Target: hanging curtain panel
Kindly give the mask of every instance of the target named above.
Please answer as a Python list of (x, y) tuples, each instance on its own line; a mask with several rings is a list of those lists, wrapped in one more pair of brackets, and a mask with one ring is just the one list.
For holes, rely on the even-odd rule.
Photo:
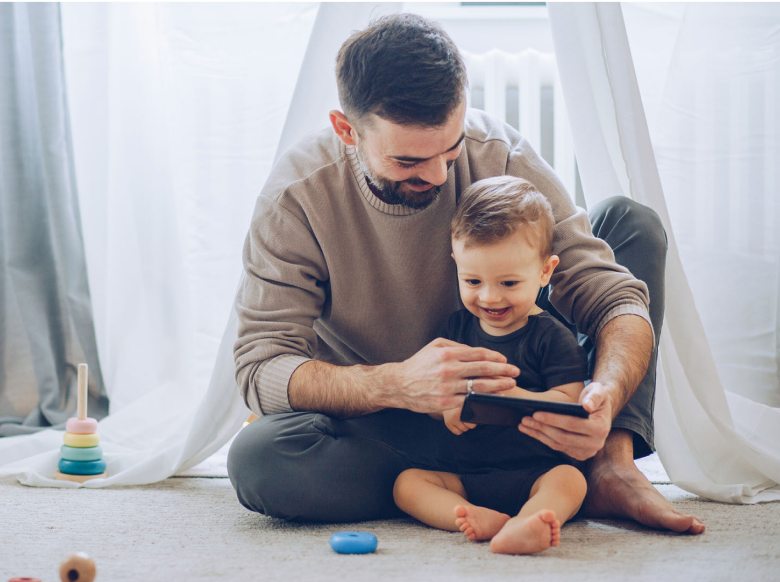
[[(67, 3), (62, 5), (64, 48), (80, 206), (98, 346), (112, 409), (98, 426), (109, 478), (86, 481), (85, 488), (152, 483), (199, 463), (229, 441), (249, 415), (235, 382), (232, 346), (237, 331), (228, 323), (242, 266), (241, 254), (254, 203), (270, 170), (318, 8), (316, 3)], [(82, 484), (53, 480), (63, 432), (44, 431), (6, 447), (0, 438), (0, 475), (13, 475), (26, 485), (78, 487)]]
[[(776, 342), (778, 268), (776, 182), (778, 121), (776, 99), (780, 45), (776, 32), (780, 14), (777, 5), (686, 5), (681, 23), (676, 8), (650, 8), (654, 13), (641, 21), (665, 32), (653, 35), (647, 30), (631, 47), (655, 82), (638, 83), (620, 3), (555, 3), (548, 6), (567, 108), (587, 203), (607, 195), (622, 194), (653, 208), (662, 219), (669, 239), (666, 276), (666, 316), (661, 338), (655, 414), (656, 440), (659, 455), (672, 481), (683, 489), (721, 502), (748, 503), (780, 499), (780, 410), (777, 406)], [(640, 87), (650, 88), (653, 126), (648, 130)], [(666, 67), (648, 66), (650, 50)], [(673, 48), (656, 47), (662, 39), (673, 40)]]
[(76, 412), (77, 364), (87, 362), (90, 372), (88, 398), (89, 416), (100, 419), (109, 411), (97, 351), (78, 202), (63, 59), (59, 4), (1, 3), (0, 8), (0, 436), (31, 434), (47, 427), (64, 428), (65, 421)]

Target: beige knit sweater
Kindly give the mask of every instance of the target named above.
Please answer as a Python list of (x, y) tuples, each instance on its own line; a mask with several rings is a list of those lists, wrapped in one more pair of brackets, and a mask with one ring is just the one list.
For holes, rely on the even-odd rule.
[(647, 287), (615, 262), (609, 245), (592, 236), (587, 214), (574, 206), (554, 172), (515, 130), (475, 109), (467, 113), (465, 143), (437, 200), (423, 211), (384, 203), (372, 194), (359, 167), (354, 148), (345, 146), (330, 128), (309, 136), (286, 153), (275, 166), (258, 199), (242, 257), (246, 273), (236, 301), (239, 318), (239, 336), (234, 347), (237, 383), (249, 408), (258, 415), (291, 411), (287, 395), (288, 379), (299, 365), (313, 358), (341, 365), (364, 364), (372, 365), (405, 360), (434, 338), (437, 328), (452, 311), (460, 308), (455, 265), (450, 255), (449, 224), (461, 192), (478, 179), (507, 174), (523, 177), (533, 183), (551, 202), (556, 222), (553, 251), (561, 260), (552, 278), (552, 303), (565, 318), (576, 323), (579, 330), (593, 338), (610, 318), (631, 312), (649, 320)]

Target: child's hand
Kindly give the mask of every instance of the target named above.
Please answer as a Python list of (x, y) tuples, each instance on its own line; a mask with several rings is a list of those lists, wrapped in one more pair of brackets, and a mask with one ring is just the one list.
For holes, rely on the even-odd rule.
[(465, 423), (460, 420), (461, 411), (462, 407), (455, 408), (443, 411), (442, 414), (445, 424), (454, 434), (459, 435), (463, 434), (468, 430), (477, 426), (475, 424)]

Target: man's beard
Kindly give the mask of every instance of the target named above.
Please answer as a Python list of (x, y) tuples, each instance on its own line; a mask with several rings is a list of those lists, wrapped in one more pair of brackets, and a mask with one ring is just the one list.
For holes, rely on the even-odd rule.
[[(401, 185), (405, 183), (419, 186), (429, 184), (418, 178), (413, 178), (399, 182), (390, 180), (377, 175), (370, 169), (359, 148), (356, 148), (357, 156), (361, 170), (369, 181), (371, 186), (381, 193), (381, 198), (389, 204), (399, 204), (412, 209), (425, 209), (437, 200), (442, 186), (435, 186), (426, 191), (406, 193), (401, 190)], [(448, 171), (451, 166), (452, 161), (448, 165)]]

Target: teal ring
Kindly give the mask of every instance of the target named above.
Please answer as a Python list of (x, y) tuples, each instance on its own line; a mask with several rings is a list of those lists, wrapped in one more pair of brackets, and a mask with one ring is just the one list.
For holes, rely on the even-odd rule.
[(94, 461), (101, 460), (103, 452), (101, 447), (99, 446), (85, 448), (71, 447), (67, 445), (62, 445), (60, 451), (60, 458), (71, 461)]
[(70, 461), (62, 458), (59, 462), (59, 469), (61, 473), (73, 475), (95, 475), (103, 473), (106, 468), (106, 464), (104, 460), (94, 461)]

